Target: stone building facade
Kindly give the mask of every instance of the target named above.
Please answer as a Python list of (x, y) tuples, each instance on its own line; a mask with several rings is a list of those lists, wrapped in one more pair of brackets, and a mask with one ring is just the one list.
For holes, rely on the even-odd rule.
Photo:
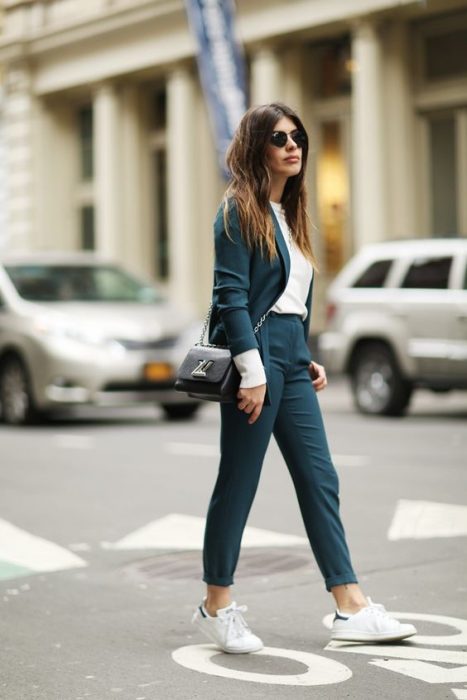
[[(202, 310), (206, 305), (212, 281), (212, 220), (224, 187), (217, 165), (208, 117), (196, 68), (194, 39), (189, 30), (182, 0), (4, 0), (4, 23), (0, 46), (0, 61), (4, 70), (4, 121), (8, 186), (5, 213), (8, 234), (2, 244), (10, 249), (94, 249), (158, 280), (172, 297), (182, 303)], [(244, 46), (248, 68), (251, 105), (279, 99), (293, 105), (303, 117), (311, 137), (309, 185), (313, 240), (321, 264), (319, 295), (349, 256), (364, 244), (385, 239), (467, 234), (467, 0), (266, 0), (237, 0), (237, 33)]]

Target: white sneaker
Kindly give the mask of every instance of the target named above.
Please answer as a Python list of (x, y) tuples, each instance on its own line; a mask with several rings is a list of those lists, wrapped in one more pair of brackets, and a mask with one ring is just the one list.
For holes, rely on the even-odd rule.
[(192, 621), (205, 635), (225, 652), (235, 654), (247, 653), (259, 651), (263, 648), (263, 643), (260, 638), (253, 634), (241, 614), (247, 610), (247, 606), (238, 606), (233, 601), (229, 606), (218, 610), (216, 616), (210, 616), (202, 603), (193, 614)]
[(383, 605), (374, 603), (368, 598), (369, 606), (352, 615), (343, 614), (337, 609), (332, 627), (331, 639), (344, 641), (367, 642), (380, 642), (401, 640), (417, 634), (416, 628), (410, 624), (402, 624), (387, 613)]

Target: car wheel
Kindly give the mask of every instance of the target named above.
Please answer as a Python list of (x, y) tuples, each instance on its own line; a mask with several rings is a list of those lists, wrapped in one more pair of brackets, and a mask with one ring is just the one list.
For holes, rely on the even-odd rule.
[(0, 396), (1, 416), (4, 422), (11, 425), (21, 425), (31, 423), (38, 417), (30, 387), (29, 378), (25, 366), (18, 357), (12, 356), (5, 360), (0, 370)]
[(183, 403), (181, 404), (162, 404), (161, 406), (167, 418), (171, 420), (188, 419), (193, 417), (200, 408), (200, 403)]
[(351, 382), (354, 401), (358, 409), (365, 414), (369, 414), (395, 416), (403, 414), (409, 403), (413, 388), (412, 384), (403, 377), (392, 352), (387, 346), (381, 343), (368, 343), (356, 349), (351, 369)]

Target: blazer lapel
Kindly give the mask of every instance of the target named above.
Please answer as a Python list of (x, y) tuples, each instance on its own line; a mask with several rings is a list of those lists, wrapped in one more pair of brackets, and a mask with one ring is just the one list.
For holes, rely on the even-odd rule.
[(282, 261), (283, 266), (285, 275), (285, 279), (284, 290), (287, 284), (290, 272), (290, 257), (287, 246), (278, 221), (276, 217), (275, 213), (271, 205), (269, 204), (270, 213), (272, 217), (274, 225), (276, 242), (280, 257)]

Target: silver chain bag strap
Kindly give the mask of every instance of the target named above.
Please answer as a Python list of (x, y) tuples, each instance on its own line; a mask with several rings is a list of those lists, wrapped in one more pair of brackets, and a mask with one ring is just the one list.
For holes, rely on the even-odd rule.
[[(175, 384), (175, 390), (187, 393), (192, 398), (221, 402), (236, 402), (240, 381), (240, 375), (233, 360), (229, 346), (217, 345), (204, 342), (212, 312), (213, 306), (211, 302), (203, 327), (199, 341), (189, 350), (177, 372)], [(257, 333), (270, 313), (270, 310), (262, 316), (254, 327), (254, 333)]]

